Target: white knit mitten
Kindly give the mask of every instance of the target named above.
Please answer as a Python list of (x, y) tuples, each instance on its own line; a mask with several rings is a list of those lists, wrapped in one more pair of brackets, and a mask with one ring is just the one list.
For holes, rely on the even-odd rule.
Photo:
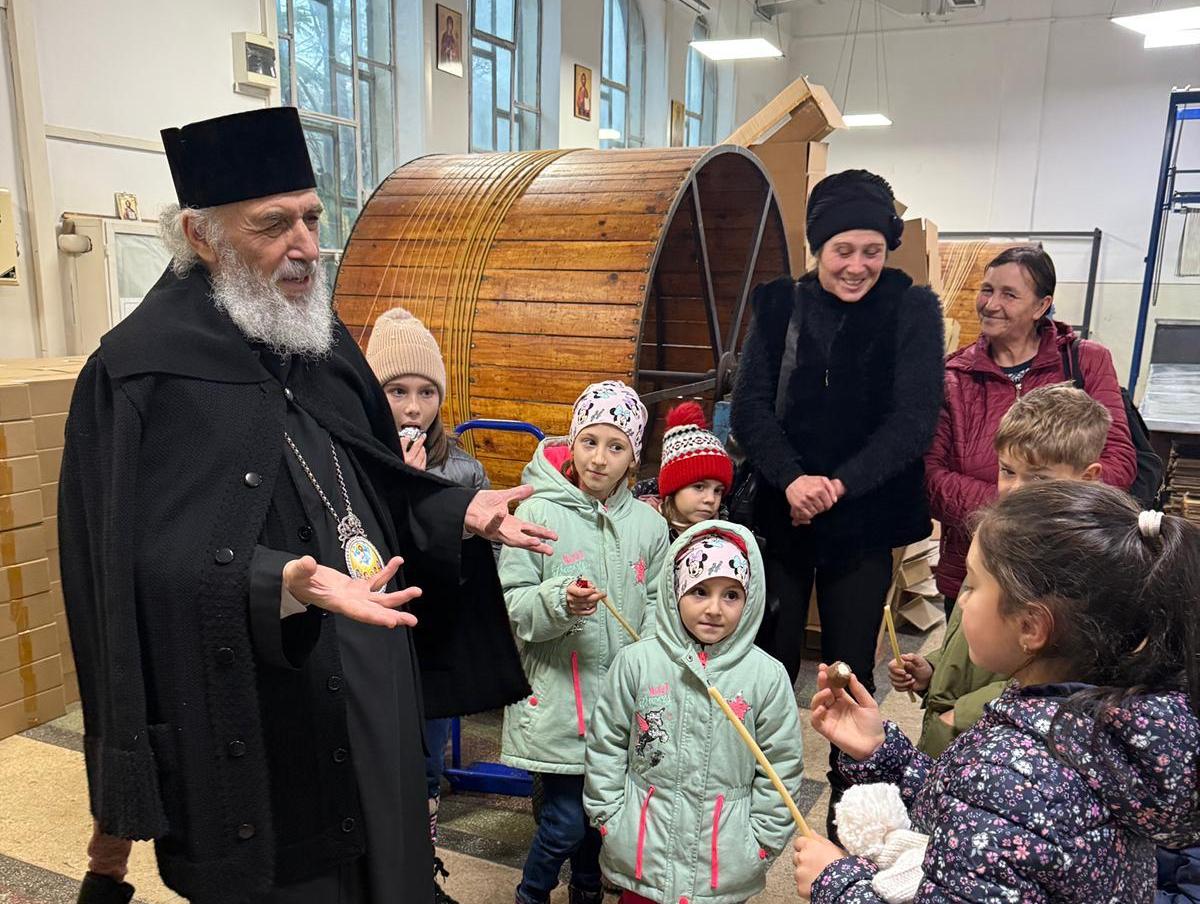
[(911, 904), (923, 878), (922, 865), (929, 836), (910, 830), (911, 824), (898, 787), (887, 783), (853, 786), (846, 791), (835, 810), (839, 838), (847, 853), (870, 860), (880, 868), (872, 880), (873, 891), (889, 904)]

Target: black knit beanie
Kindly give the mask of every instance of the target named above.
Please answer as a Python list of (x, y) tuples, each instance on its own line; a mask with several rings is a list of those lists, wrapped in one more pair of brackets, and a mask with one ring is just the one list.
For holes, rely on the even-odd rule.
[(817, 183), (809, 197), (806, 221), (806, 237), (810, 248), (815, 255), (824, 243), (834, 236), (845, 231), (860, 229), (877, 231), (884, 236), (889, 250), (895, 250), (900, 244), (904, 226), (902, 220), (896, 215), (894, 195), (888, 182), (878, 175), (859, 169), (832, 174)]

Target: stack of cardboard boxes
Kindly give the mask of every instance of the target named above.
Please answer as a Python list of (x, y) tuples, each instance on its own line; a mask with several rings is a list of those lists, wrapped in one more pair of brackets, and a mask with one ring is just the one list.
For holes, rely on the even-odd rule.
[(66, 416), (82, 358), (0, 361), (0, 738), (63, 715), (67, 703), (78, 701), (78, 683), (66, 625), (58, 548), (57, 515), (58, 477), (61, 466)]
[(826, 176), (828, 145), (822, 141), (835, 130), (844, 126), (840, 112), (825, 88), (798, 78), (730, 136), (725, 143), (748, 147), (760, 159), (772, 180), (788, 244), (792, 276), (799, 276), (813, 265), (805, 240), (805, 225), (808, 197), (816, 183)]
[(928, 631), (943, 619), (943, 610), (940, 604), (934, 574), (939, 559), (940, 527), (935, 521), (933, 534), (929, 538), (894, 551), (894, 578), (887, 600), (898, 621), (907, 621), (922, 631)]

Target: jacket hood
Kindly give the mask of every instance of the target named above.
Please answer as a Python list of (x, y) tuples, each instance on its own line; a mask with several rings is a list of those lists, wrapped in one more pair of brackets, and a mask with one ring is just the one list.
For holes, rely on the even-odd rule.
[(632, 504), (639, 504), (630, 491), (625, 480), (620, 481), (612, 495), (603, 503), (589, 496), (567, 479), (561, 472), (562, 465), (570, 458), (570, 447), (566, 437), (548, 437), (540, 442), (531, 460), (523, 469), (521, 482), (534, 486), (536, 498), (552, 502), (571, 510), (590, 515), (599, 510), (604, 511), (610, 518), (618, 520), (628, 513)]
[[(947, 369), (969, 372), (973, 371), (994, 374), (1007, 380), (1008, 378), (994, 361), (989, 353), (989, 340), (981, 335), (974, 344), (961, 349), (947, 359)], [(1036, 367), (1046, 363), (1061, 363), (1061, 348), (1075, 339), (1077, 335), (1071, 325), (1058, 321), (1050, 321), (1048, 325), (1044, 325), (1039, 328), (1040, 344), (1032, 366)]]
[(1055, 734), (1056, 744), (1049, 743), (1051, 724), (1065, 698), (1089, 687), (1080, 683), (1023, 688), (1011, 687), (993, 705), (993, 710), (1002, 718), (1028, 733), (1045, 738), (1057, 757), (1076, 769), (1122, 827), (1161, 846), (1178, 847), (1200, 843), (1200, 725), (1184, 693), (1173, 692), (1131, 697), (1110, 709), (1097, 732), (1095, 719), (1064, 715)]
[[(702, 651), (706, 654), (707, 670), (720, 669), (723, 664), (739, 662), (753, 645), (765, 611), (765, 578), (762, 558), (753, 534), (743, 526), (728, 521), (712, 520), (691, 526), (673, 542), (669, 549), (659, 577), (656, 635), (659, 642), (667, 648), (673, 659), (681, 660), (694, 651)], [(719, 529), (740, 537), (745, 545), (750, 566), (750, 578), (746, 593), (746, 603), (741, 618), (731, 634), (716, 644), (702, 645), (689, 634), (683, 624), (674, 588), (675, 559), (697, 535)]]

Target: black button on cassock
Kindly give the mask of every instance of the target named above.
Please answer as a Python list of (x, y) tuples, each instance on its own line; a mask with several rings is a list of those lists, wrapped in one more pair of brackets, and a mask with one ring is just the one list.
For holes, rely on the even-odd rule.
[(224, 565), (234, 562), (235, 555), (232, 549), (228, 548), (219, 548), (214, 555), (214, 559), (217, 564)]

